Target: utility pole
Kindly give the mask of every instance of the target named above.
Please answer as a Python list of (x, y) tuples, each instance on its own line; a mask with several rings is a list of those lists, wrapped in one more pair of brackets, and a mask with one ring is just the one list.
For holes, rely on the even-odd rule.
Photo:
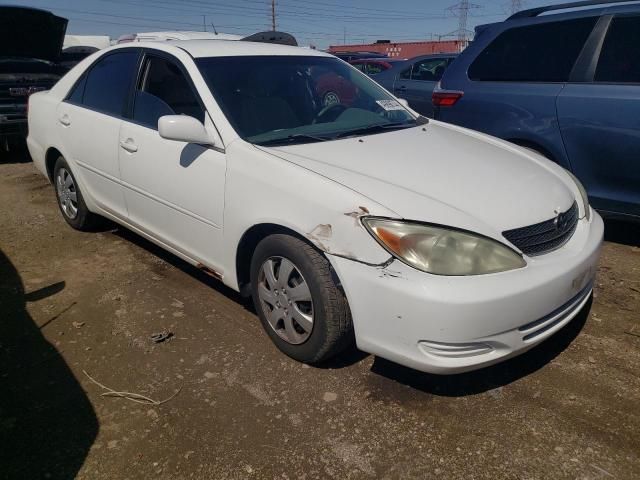
[(203, 19), (203, 31), (207, 31), (206, 20), (206, 15), (202, 15)]
[(276, 31), (276, 21), (275, 4), (275, 0), (271, 0), (271, 5), (272, 31)]
[(346, 45), (346, 27), (343, 27), (344, 31), (343, 29), (343, 45)]

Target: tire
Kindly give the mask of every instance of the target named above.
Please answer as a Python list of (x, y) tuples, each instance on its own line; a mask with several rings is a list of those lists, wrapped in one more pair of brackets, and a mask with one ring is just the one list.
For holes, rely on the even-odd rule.
[(75, 229), (82, 231), (91, 231), (95, 229), (100, 222), (100, 217), (89, 211), (84, 200), (75, 178), (65, 159), (60, 155), (55, 164), (53, 178), (54, 188), (59, 209), (63, 217), (68, 224)]
[[(328, 260), (312, 246), (290, 235), (274, 234), (263, 239), (257, 246), (252, 257), (251, 270), (251, 283), (254, 306), (265, 330), (277, 347), (285, 354), (298, 361), (314, 364), (326, 361), (354, 343), (353, 325), (348, 304), (343, 292), (337, 286)], [(266, 273), (270, 268), (274, 275), (269, 280)], [(310, 301), (300, 300), (307, 298), (306, 291)], [(270, 282), (277, 282), (271, 287)], [(307, 285), (306, 290), (300, 286)]]

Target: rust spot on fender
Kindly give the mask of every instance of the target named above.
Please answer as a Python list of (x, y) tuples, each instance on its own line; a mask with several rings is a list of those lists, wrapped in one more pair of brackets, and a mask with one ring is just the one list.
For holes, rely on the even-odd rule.
[(209, 268), (201, 263), (197, 263), (197, 268), (201, 270), (208, 275), (212, 276), (218, 280), (222, 280), (223, 279), (223, 275), (221, 273)]

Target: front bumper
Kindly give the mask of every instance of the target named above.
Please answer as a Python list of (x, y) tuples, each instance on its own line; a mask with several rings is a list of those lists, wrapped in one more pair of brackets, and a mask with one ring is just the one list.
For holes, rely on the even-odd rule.
[(519, 270), (479, 276), (453, 277), (430, 275), (412, 268), (396, 260), (386, 267), (382, 268), (327, 254), (342, 283), (352, 311), (357, 345), (362, 350), (422, 371), (441, 374), (458, 373), (488, 366), (524, 352), (555, 333), (577, 315), (590, 297), (603, 237), (603, 221), (597, 213), (592, 212), (591, 221), (580, 220), (573, 236), (562, 248), (542, 256), (527, 259), (527, 266)]

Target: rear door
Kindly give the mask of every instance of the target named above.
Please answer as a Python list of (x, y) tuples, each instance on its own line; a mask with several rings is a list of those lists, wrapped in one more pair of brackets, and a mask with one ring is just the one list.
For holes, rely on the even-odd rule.
[(482, 31), (472, 45), (455, 60), (445, 74), (441, 85), (443, 89), (463, 92), (463, 96), (451, 107), (439, 107), (436, 115), (438, 119), (518, 143), (532, 146), (548, 155), (564, 167), (569, 167), (557, 119), (556, 100), (569, 78), (576, 62), (597, 21), (597, 17), (586, 17), (559, 21), (543, 15), (535, 19), (527, 19), (525, 25), (516, 26), (525, 21), (503, 23), (499, 26), (505, 30), (497, 31), (488, 28)]
[(188, 115), (197, 119), (214, 133), (215, 129), (183, 64), (173, 56), (160, 52), (147, 51), (136, 84), (131, 118), (123, 121), (119, 139), (120, 170), (130, 222), (177, 251), (215, 268), (221, 241), (223, 217), (226, 157), (221, 144), (217, 148), (164, 139), (158, 134), (158, 119), (165, 115)]
[(97, 60), (78, 81), (65, 101), (59, 104), (57, 111), (57, 128), (70, 164), (82, 185), (101, 208), (113, 214), (125, 218), (127, 213), (120, 181), (120, 174), (118, 162), (118, 144), (119, 132), (128, 97), (137, 69), (140, 50), (136, 48), (130, 48), (109, 53)]
[(602, 43), (596, 49), (597, 62), (592, 62), (586, 83), (569, 83), (557, 98), (557, 109), (561, 132), (572, 169), (585, 186), (595, 207), (614, 212), (640, 215), (640, 15), (625, 15), (612, 17)]
[(394, 83), (394, 94), (399, 97), (407, 100), (412, 108), (421, 114), (426, 116), (433, 117), (432, 93), (436, 84), (441, 78), (447, 66), (449, 59), (445, 57), (422, 59), (414, 63), (411, 67), (402, 71)]

